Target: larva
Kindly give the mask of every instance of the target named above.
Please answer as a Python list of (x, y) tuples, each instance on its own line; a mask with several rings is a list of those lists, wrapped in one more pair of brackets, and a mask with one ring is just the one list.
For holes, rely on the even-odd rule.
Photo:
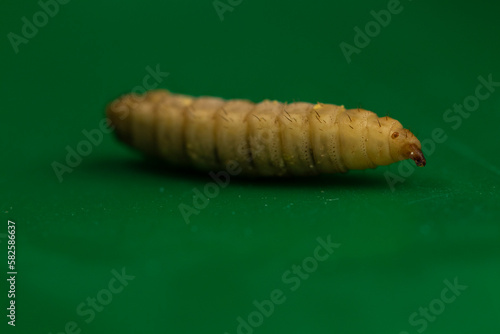
[(225, 100), (214, 97), (194, 97), (170, 93), (165, 90), (154, 90), (141, 95), (131, 94), (125, 95), (109, 104), (107, 108), (107, 116), (118, 138), (129, 145), (148, 154), (157, 156), (173, 164), (191, 166), (204, 170), (222, 170), (230, 162), (237, 162), (241, 168), (241, 174), (270, 176), (299, 175), (345, 172), (349, 170), (373, 168), (411, 158), (419, 166), (425, 166), (426, 162), (418, 139), (398, 121), (389, 117), (378, 117), (375, 113), (361, 109), (350, 109), (330, 104), (296, 102), (287, 104), (266, 100), (256, 104), (246, 100)]

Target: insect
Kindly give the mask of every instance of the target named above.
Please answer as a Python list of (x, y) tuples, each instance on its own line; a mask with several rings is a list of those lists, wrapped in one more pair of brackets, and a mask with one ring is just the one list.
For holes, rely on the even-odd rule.
[(425, 166), (426, 162), (418, 139), (398, 121), (389, 117), (378, 117), (375, 113), (361, 109), (346, 109), (342, 106), (329, 104), (296, 102), (288, 104), (267, 100), (256, 104), (246, 100), (225, 100), (214, 97), (194, 97), (171, 93), (165, 90), (153, 90), (142, 95), (132, 94), (125, 95), (107, 105), (107, 116), (118, 138), (129, 145), (147, 154), (159, 157), (173, 164), (189, 166), (208, 171), (223, 170), (229, 163), (238, 164), (242, 175), (276, 176), (291, 175), (311, 175), (323, 173), (334, 173), (371, 168), (411, 158), (419, 166)]

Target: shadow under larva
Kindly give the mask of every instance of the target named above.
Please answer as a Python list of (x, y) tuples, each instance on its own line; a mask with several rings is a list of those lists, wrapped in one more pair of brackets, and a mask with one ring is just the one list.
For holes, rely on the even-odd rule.
[(129, 94), (121, 97), (108, 105), (106, 112), (118, 138), (133, 148), (177, 166), (186, 166), (205, 171), (232, 170), (232, 175), (253, 176), (299, 176), (336, 173), (373, 168), (411, 158), (419, 166), (425, 166), (426, 162), (421, 149), (420, 141), (398, 121), (389, 117), (378, 117), (375, 113), (362, 109), (349, 109), (331, 104), (296, 102), (288, 104), (267, 100), (257, 103), (239, 99), (229, 100), (213, 97), (194, 97), (171, 93), (165, 90), (152, 90), (143, 95)]

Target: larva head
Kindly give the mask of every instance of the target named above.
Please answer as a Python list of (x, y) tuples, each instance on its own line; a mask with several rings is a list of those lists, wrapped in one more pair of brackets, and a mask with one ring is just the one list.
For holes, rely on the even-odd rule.
[(391, 128), (390, 133), (389, 143), (391, 155), (396, 161), (410, 159), (414, 160), (417, 166), (422, 167), (426, 165), (426, 160), (422, 152), (421, 147), (421, 143), (412, 132), (407, 129), (404, 129), (398, 121), (397, 123), (398, 125)]

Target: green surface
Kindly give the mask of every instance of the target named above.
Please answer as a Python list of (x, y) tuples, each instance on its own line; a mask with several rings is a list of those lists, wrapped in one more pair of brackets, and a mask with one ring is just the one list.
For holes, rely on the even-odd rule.
[[(500, 87), (480, 88), (479, 94), (489, 93), (469, 115), (445, 121), (447, 109), (464, 102), (473, 103), (480, 76), (500, 82), (498, 5), (491, 2), (403, 0), (389, 23), (347, 62), (339, 46), (342, 42), (354, 44), (356, 25), (362, 29), (373, 19), (371, 12), (388, 8), (389, 1), (243, 1), (219, 18), (211, 1), (70, 1), (15, 52), (7, 34), (22, 34), (24, 15), (30, 22), (41, 7), (36, 1), (4, 1), (0, 5), (1, 145), (0, 251), (3, 278), (6, 273), (7, 219), (16, 222), (16, 328), (7, 325), (8, 287), (4, 278), (0, 282), (2, 333), (339, 333), (500, 333), (500, 296), (499, 155)], [(363, 108), (398, 119), (424, 142), (428, 165), (418, 169), (407, 163), (338, 175), (297, 179), (252, 181), (232, 178), (187, 225), (178, 209), (180, 204), (192, 205), (194, 189), (202, 190), (212, 180), (206, 175), (160, 169), (116, 141), (111, 134), (103, 134), (103, 142), (90, 146), (91, 151), (60, 183), (52, 167), (53, 161), (66, 164), (67, 147), (74, 149), (86, 139), (82, 131), (98, 129), (108, 101), (142, 86), (148, 67), (170, 73), (157, 85), (179, 93), (263, 100), (323, 102)], [(261, 324), (253, 301), (275, 300), (273, 313), (265, 310)], [(338, 244), (332, 255), (318, 248), (318, 238), (326, 239)], [(134, 279), (120, 283), (112, 278), (123, 270)], [(455, 293), (444, 289), (455, 281), (468, 287)], [(306, 265), (308, 276), (291, 272), (294, 265)], [(238, 329), (238, 316), (258, 327)], [(91, 311), (86, 298), (97, 298), (96, 311)], [(390, 175), (398, 181), (392, 189), (385, 178)]]

